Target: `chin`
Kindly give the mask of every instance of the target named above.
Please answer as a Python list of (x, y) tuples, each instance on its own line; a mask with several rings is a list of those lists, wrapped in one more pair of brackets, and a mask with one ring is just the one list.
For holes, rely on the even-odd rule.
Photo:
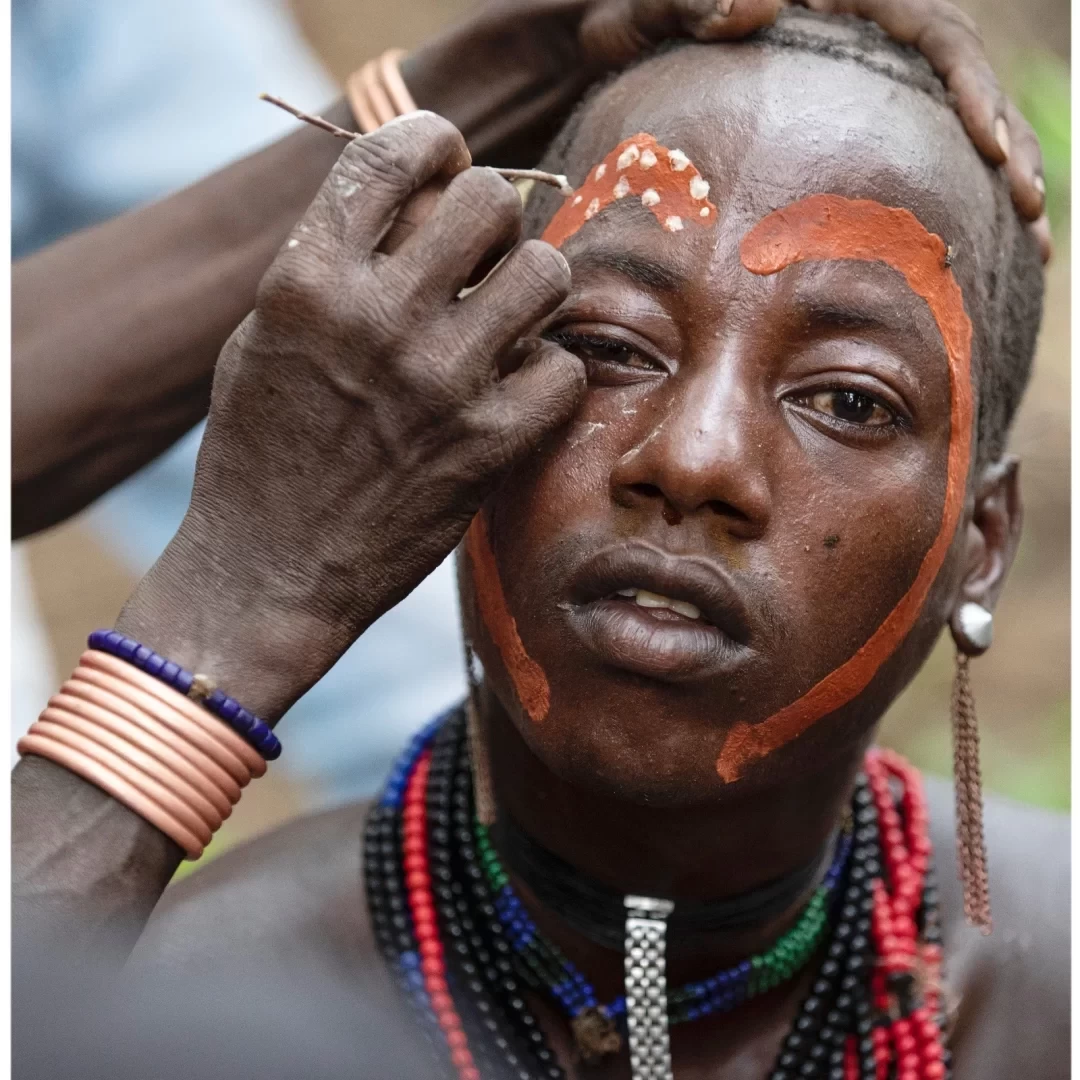
[(597, 795), (641, 805), (678, 808), (715, 803), (724, 794), (726, 787), (714, 769), (720, 742), (704, 736), (700, 725), (671, 719), (659, 727), (654, 716), (645, 723), (614, 708), (601, 718), (578, 710), (569, 716), (554, 707), (544, 723), (518, 729), (532, 753), (552, 772), (568, 784)]

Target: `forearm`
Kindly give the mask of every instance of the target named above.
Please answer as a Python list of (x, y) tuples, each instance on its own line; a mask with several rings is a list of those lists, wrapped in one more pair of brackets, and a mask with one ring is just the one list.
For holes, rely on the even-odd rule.
[(21, 760), (12, 773), (12, 928), (17, 941), (62, 941), (73, 946), (122, 959), (130, 949), (183, 856), (178, 845), (100, 789), (54, 763), (32, 755)]
[(341, 144), (313, 130), (300, 131), (168, 198), (72, 236), (15, 264), (12, 282), (13, 334), (13, 530), (20, 537), (68, 517), (165, 449), (206, 413), (214, 363), (225, 341), (253, 305), (256, 286), (288, 232), (310, 202), (339, 153)]
[[(119, 966), (133, 947), (182, 858), (182, 849), (154, 826), (101, 789), (61, 766), (32, 754), (23, 758), (12, 773), (12, 918), (16, 939), (26, 943), (63, 940), (66, 948)], [(167, 568), (175, 558), (175, 543), (158, 566), (142, 581), (115, 623), (118, 629), (150, 645), (189, 670), (212, 672), (223, 688), (272, 721), (313, 682), (331, 661), (322, 659), (314, 637), (296, 616), (285, 621), (286, 630), (276, 627), (276, 618), (259, 615), (261, 608), (246, 586), (236, 581), (227, 589), (211, 565), (192, 565), (176, 574)], [(313, 675), (305, 664), (306, 660), (317, 666)]]
[(511, 167), (533, 167), (599, 70), (584, 62), (578, 40), (580, 21), (587, 4), (584, 0), (548, 0), (510, 20), (495, 7), (480, 10), (467, 25), (450, 29), (438, 38), (413, 52), (402, 61), (402, 72), (418, 106), (443, 114), (465, 135), (475, 164)]

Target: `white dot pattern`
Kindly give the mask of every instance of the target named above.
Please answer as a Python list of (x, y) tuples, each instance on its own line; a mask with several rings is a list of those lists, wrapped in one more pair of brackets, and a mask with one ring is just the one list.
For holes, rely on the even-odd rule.
[(680, 150), (676, 149), (668, 151), (668, 156), (672, 169), (677, 172), (681, 172), (690, 166), (690, 160), (686, 154)]
[(619, 155), (616, 164), (617, 169), (621, 171), (626, 169), (640, 159), (641, 155), (640, 149), (637, 145), (632, 143)]

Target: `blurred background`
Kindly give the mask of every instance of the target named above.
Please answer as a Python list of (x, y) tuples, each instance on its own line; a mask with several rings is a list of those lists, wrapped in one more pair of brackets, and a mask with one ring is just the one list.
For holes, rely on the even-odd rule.
[[(265, 89), (316, 111), (335, 98), (337, 85), (360, 63), (392, 45), (412, 47), (470, 9), (465, 0), (401, 0), (392, 6), (371, 0), (110, 0), (18, 0), (13, 6), (13, 249), (17, 257), (62, 234), (184, 185), (285, 132), (292, 121), (255, 99)], [(1041, 137), (1057, 255), (1048, 273), (1046, 310), (1034, 378), (1014, 431), (1012, 450), (1021, 457), (1027, 519), (1020, 554), (995, 621), (995, 647), (973, 667), (987, 788), (1026, 801), (1064, 810), (1069, 804), (1069, 605), (1070, 153), (1068, 0), (959, 0), (980, 24), (996, 71)], [(212, 846), (211, 853), (301, 812), (372, 792), (408, 731), (464, 690), (452, 628), (454, 600), (447, 572), (425, 584), (425, 593), (381, 629), (379, 666), (386, 686), (365, 682), (364, 657), (350, 657), (282, 723), (287, 753), (262, 782), (254, 784)], [(110, 625), (135, 582), (168, 540), (182, 516), (198, 432), (83, 515), (14, 548), (14, 742), (75, 662), (91, 629)], [(953, 652), (944, 638), (928, 665), (886, 718), (882, 739), (928, 770), (946, 774), (950, 769), (949, 702)], [(62, 107), (67, 131), (82, 131), (80, 143), (59, 166), (50, 120)], [(433, 673), (425, 685), (390, 701), (386, 685), (408, 686), (411, 672), (428, 663)], [(413, 636), (426, 619), (438, 624), (427, 657)]]

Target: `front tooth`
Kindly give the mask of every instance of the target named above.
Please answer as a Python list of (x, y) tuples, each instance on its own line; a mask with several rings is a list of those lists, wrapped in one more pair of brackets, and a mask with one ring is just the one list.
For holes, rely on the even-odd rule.
[(687, 602), (675, 600), (662, 595), (653, 593), (646, 590), (627, 590), (624, 595), (634, 595), (637, 605), (649, 608), (665, 608), (692, 619), (699, 619), (702, 613), (696, 606)]
[(637, 593), (637, 590), (633, 588), (627, 588), (625, 589), (621, 589), (617, 591), (617, 595), (628, 597), (635, 597)]
[(661, 595), (653, 593), (642, 589), (636, 591), (636, 601), (638, 605), (648, 608), (670, 608), (672, 601)]
[(701, 614), (700, 610), (694, 605), (687, 602), (672, 600), (670, 604), (671, 609), (678, 613), (691, 619), (696, 619), (700, 618)]

